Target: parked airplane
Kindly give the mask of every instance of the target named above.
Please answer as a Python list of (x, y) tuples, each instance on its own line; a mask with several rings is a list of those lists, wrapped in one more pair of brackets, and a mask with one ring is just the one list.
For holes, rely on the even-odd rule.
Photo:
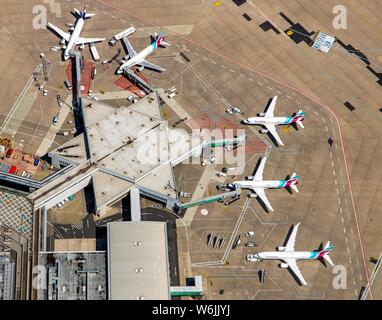
[(289, 124), (294, 125), (298, 124), (301, 128), (305, 128), (302, 122), (304, 119), (303, 117), (305, 113), (301, 110), (296, 114), (289, 117), (274, 117), (274, 111), (277, 100), (277, 96), (274, 96), (272, 99), (268, 109), (265, 113), (258, 114), (258, 117), (251, 117), (242, 121), (244, 124), (255, 125), (261, 125), (267, 128), (260, 131), (263, 133), (270, 133), (276, 140), (280, 145), (284, 145), (276, 130), (276, 125), (285, 125)]
[(122, 73), (124, 68), (130, 68), (133, 66), (139, 66), (138, 70), (142, 71), (145, 67), (160, 72), (167, 70), (145, 60), (147, 56), (156, 50), (159, 46), (164, 47), (170, 44), (164, 41), (164, 36), (165, 34), (161, 32), (159, 35), (155, 33), (155, 36), (151, 36), (151, 41), (150, 45), (138, 53), (136, 52), (125, 36), (121, 39), (124, 45), (125, 50), (127, 54), (122, 61), (121, 66), (117, 70), (118, 75)]
[(274, 211), (270, 203), (265, 194), (265, 189), (285, 188), (292, 188), (295, 192), (299, 192), (297, 187), (298, 181), (300, 177), (294, 173), (292, 175), (289, 179), (285, 180), (263, 180), (263, 173), (267, 157), (263, 157), (257, 170), (254, 176), (247, 177), (247, 180), (237, 181), (230, 184), (231, 187), (239, 187), (245, 189), (249, 189), (253, 190), (253, 197), (259, 197), (269, 210)]
[(329, 255), (333, 248), (329, 240), (326, 244), (322, 250), (320, 249), (312, 251), (295, 251), (295, 244), (297, 232), (300, 224), (299, 222), (297, 225), (295, 225), (285, 247), (278, 247), (277, 250), (279, 251), (267, 252), (262, 252), (254, 254), (247, 254), (247, 261), (255, 262), (265, 260), (281, 260), (282, 262), (280, 265), (281, 268), (289, 268), (297, 277), (303, 285), (307, 285), (307, 284), (300, 271), (297, 265), (297, 260), (314, 260), (318, 259), (325, 264), (323, 260), (327, 261), (330, 265), (335, 266), (331, 259)]
[(94, 43), (103, 41), (106, 38), (86, 38), (80, 37), (80, 34), (84, 25), (85, 20), (95, 15), (94, 13), (87, 13), (85, 8), (82, 12), (77, 9), (74, 9), (74, 13), (77, 18), (74, 28), (71, 34), (64, 31), (50, 23), (47, 24), (47, 26), (60, 36), (62, 39), (60, 43), (63, 44), (67, 43), (64, 53), (64, 60), (66, 60), (70, 57), (70, 53), (76, 45), (81, 45), (81, 49), (86, 44)]

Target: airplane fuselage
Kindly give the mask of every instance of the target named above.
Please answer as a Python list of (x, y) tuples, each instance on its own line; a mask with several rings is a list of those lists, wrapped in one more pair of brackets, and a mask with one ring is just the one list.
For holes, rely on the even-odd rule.
[(130, 68), (136, 65), (138, 65), (150, 54), (156, 50), (157, 46), (155, 42), (153, 42), (147, 47), (124, 63), (118, 68), (118, 73), (122, 73), (124, 68)]
[(257, 125), (263, 125), (267, 124), (280, 125), (290, 124), (292, 122), (293, 118), (291, 117), (251, 117), (247, 119), (246, 118), (243, 122), (246, 124)]
[(70, 57), (70, 53), (75, 46), (82, 30), (84, 25), (84, 19), (82, 18), (78, 18), (73, 31), (70, 38), (66, 48), (64, 52), (64, 59), (66, 60)]
[(236, 184), (245, 189), (246, 188), (250, 189), (255, 188), (260, 188), (264, 189), (273, 188), (284, 188), (286, 185), (287, 181), (283, 180), (264, 180), (260, 181), (248, 180), (243, 180), (241, 181), (237, 181), (233, 182), (234, 186)]
[(268, 252), (261, 252), (256, 254), (252, 254), (252, 257), (259, 260), (282, 260), (286, 259), (305, 260), (310, 260), (315, 259), (319, 256), (319, 252), (311, 251), (296, 251), (292, 252), (278, 251), (270, 251)]

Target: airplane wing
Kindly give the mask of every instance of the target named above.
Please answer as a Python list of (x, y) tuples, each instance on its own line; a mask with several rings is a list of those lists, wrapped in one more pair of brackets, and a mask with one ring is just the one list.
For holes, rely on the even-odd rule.
[(287, 251), (291, 252), (295, 251), (295, 247), (296, 237), (300, 223), (299, 223), (295, 225), (289, 238), (285, 247), (285, 251)]
[(291, 270), (297, 277), (303, 285), (307, 285), (307, 284), (301, 272), (298, 267), (297, 263), (295, 259), (285, 259), (284, 262), (287, 263)]
[(263, 173), (265, 165), (266, 159), (267, 161), (266, 157), (263, 157), (261, 160), (259, 167), (258, 167), (253, 179), (253, 180), (258, 181), (262, 181), (263, 179)]
[(122, 43), (124, 48), (126, 52), (129, 57), (130, 58), (131, 58), (137, 54), (136, 52), (130, 43), (127, 39), (126, 37), (122, 37)]
[(49, 23), (46, 25), (62, 38), (66, 40), (65, 41), (69, 42), (70, 37), (71, 35), (69, 33), (65, 32), (59, 28), (54, 25), (50, 23)]
[(253, 188), (254, 191), (257, 195), (263, 202), (267, 208), (271, 211), (275, 211), (274, 210), (271, 205), (267, 197), (266, 197), (264, 189), (260, 188)]
[(163, 68), (159, 66), (148, 62), (149, 61), (144, 60), (138, 64), (146, 68), (152, 69), (156, 71), (161, 72), (165, 71), (166, 69)]
[(272, 99), (272, 100), (264, 116), (265, 117), (274, 117), (274, 111), (277, 100), (277, 96), (274, 96)]
[(284, 145), (280, 137), (277, 132), (275, 125), (271, 124), (267, 124), (263, 125), (268, 129), (269, 133), (271, 133), (271, 135), (275, 138), (278, 143), (278, 144), (283, 146)]
[(101, 42), (105, 40), (105, 38), (87, 38), (79, 37), (76, 42), (76, 45), (81, 44), (85, 44), (92, 43)]

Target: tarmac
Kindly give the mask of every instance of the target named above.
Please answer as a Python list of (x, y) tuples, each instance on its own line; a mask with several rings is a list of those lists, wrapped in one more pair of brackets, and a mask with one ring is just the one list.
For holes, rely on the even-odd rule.
[[(242, 192), (241, 199), (228, 206), (218, 203), (197, 207), (186, 227), (179, 221), (177, 230), (180, 282), (190, 275), (203, 274), (207, 299), (357, 299), (375, 265), (369, 261), (370, 257), (379, 257), (382, 242), (379, 188), (382, 176), (380, 164), (382, 157), (380, 115), (382, 58), (378, 49), (382, 29), (380, 9), (376, 0), (363, 5), (351, 2), (346, 4), (349, 19), (346, 30), (335, 30), (332, 25), (334, 0), (319, 1), (308, 6), (303, 0), (288, 1), (274, 0), (271, 5), (266, 0), (250, 1), (238, 6), (232, 1), (221, 1), (221, 5), (197, 0), (180, 3), (170, 0), (158, 3), (133, 1), (97, 0), (90, 2), (88, 10), (98, 14), (87, 22), (82, 36), (110, 36), (131, 25), (136, 26), (138, 32), (131, 42), (138, 50), (148, 45), (147, 32), (166, 31), (171, 47), (158, 50), (149, 60), (166, 68), (163, 74), (144, 71), (145, 77), (156, 87), (166, 89), (175, 85), (177, 90), (173, 106), (163, 108), (163, 117), (172, 125), (185, 115), (191, 119), (203, 119), (208, 127), (237, 127), (246, 130), (247, 141), (272, 146), (264, 177), (271, 179), (282, 179), (293, 171), (301, 175), (300, 193), (291, 195), (286, 190), (270, 190), (266, 193), (277, 212), (266, 213), (256, 199), (246, 199), (247, 190)], [(3, 130), (2, 134), (22, 144), (25, 152), (34, 153), (41, 148), (47, 133), (52, 131), (52, 119), (57, 112), (56, 93), (65, 100), (70, 96), (63, 84), (66, 65), (60, 62), (60, 53), (48, 53), (49, 47), (60, 40), (48, 31), (29, 28), (35, 1), (26, 0), (16, 8), (6, 5), (0, 16), (2, 23), (17, 16), (18, 24), (3, 25), (0, 29), (0, 56), (1, 60), (0, 97), (3, 101), (0, 113), (0, 122), (17, 126), (15, 134)], [(253, 263), (245, 262), (244, 254), (254, 252), (241, 245), (234, 249), (212, 249), (206, 245), (206, 237), (210, 232), (229, 238), (255, 230), (256, 251), (271, 250), (283, 243), (291, 225), (301, 221), (296, 249), (311, 250), (329, 239), (334, 244), (333, 261), (347, 270), (347, 288), (338, 290), (333, 287), (334, 274), (331, 267), (326, 268), (317, 261), (298, 262), (308, 287), (299, 287), (289, 272), (279, 268), (276, 261)], [(243, 117), (262, 112), (269, 98), (275, 95), (280, 97), (275, 113), (286, 116), (301, 109), (306, 112), (305, 129), (296, 131), (292, 128), (278, 128), (286, 147), (277, 149), (269, 137), (258, 134), (258, 126), (253, 129), (240, 125), (240, 116), (226, 114), (227, 104), (240, 107)], [(174, 172), (183, 191), (205, 196), (217, 193), (214, 174), (228, 164), (219, 164), (206, 170), (197, 163), (179, 165)], [(23, 90), (39, 61), (39, 52), (44, 50), (51, 64), (46, 98), (39, 92), (34, 100), (23, 96)], [(307, 46), (308, 36), (302, 35), (297, 39), (283, 32), (291, 28), (308, 34), (321, 30), (340, 39), (327, 55)], [(103, 92), (121, 91), (113, 83), (118, 65), (116, 61), (107, 65), (96, 64), (98, 72), (92, 89), (101, 97)], [(225, 183), (252, 174), (256, 162), (265, 151), (264, 145), (245, 152), (245, 171), (236, 177), (227, 177)], [(68, 14), (74, 3), (61, 2), (61, 17), (49, 12), (49, 21), (63, 28), (66, 22), (74, 22), (74, 17)], [(382, 299), (382, 283), (376, 277), (369, 298)], [(43, 147), (44, 151), (56, 147), (71, 137), (49, 135), (51, 146)], [(101, 57), (109, 58), (115, 54), (106, 42), (96, 46)], [(279, 33), (259, 27), (269, 21)], [(266, 269), (265, 283), (260, 283), (257, 272)], [(178, 126), (186, 130), (199, 129), (188, 122)], [(204, 170), (208, 176), (202, 182), (204, 194), (198, 188)], [(67, 122), (72, 116), (69, 111), (68, 118), (62, 121), (63, 128), (72, 128)], [(200, 215), (201, 208), (208, 208), (208, 216)], [(361, 58), (354, 54), (358, 48), (366, 57)], [(176, 114), (176, 105), (181, 106), (185, 112)], [(85, 58), (90, 59), (89, 51), (84, 49)], [(245, 13), (251, 17), (250, 22), (242, 17)], [(197, 265), (217, 261), (216, 265)], [(346, 106), (346, 102), (354, 107), (353, 112)], [(11, 112), (22, 107), (25, 112)], [(331, 147), (328, 143), (329, 138), (334, 141)], [(38, 90), (31, 85), (28, 90)]]

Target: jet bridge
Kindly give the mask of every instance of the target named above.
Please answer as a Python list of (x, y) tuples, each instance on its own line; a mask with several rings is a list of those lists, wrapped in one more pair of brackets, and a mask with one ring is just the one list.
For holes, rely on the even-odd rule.
[(191, 208), (192, 207), (200, 205), (204, 205), (209, 203), (218, 201), (222, 201), (225, 199), (234, 198), (238, 198), (241, 192), (241, 189), (236, 189), (236, 190), (223, 193), (211, 196), (201, 199), (185, 203), (178, 204), (178, 210)]
[(123, 68), (123, 72), (126, 76), (134, 81), (134, 83), (139, 85), (147, 92), (145, 93), (150, 93), (154, 91), (154, 90), (145, 80), (140, 77), (134, 72), (129, 68)]

